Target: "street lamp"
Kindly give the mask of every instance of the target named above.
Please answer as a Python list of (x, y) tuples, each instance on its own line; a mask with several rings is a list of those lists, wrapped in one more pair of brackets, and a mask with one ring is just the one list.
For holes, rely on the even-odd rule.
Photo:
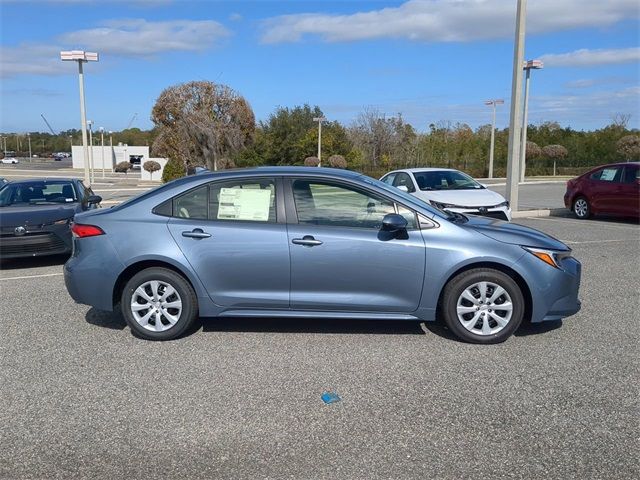
[(105, 176), (105, 168), (104, 147), (104, 127), (99, 127), (99, 130), (101, 134), (101, 153), (102, 173), (102, 177), (104, 180)]
[(319, 159), (318, 167), (322, 166), (321, 165), (321, 128), (322, 122), (326, 121), (326, 117), (320, 116), (322, 117), (314, 117), (313, 120), (318, 122), (318, 161)]
[(94, 122), (91, 120), (87, 120), (87, 124), (89, 128), (89, 146), (90, 144), (89, 153), (89, 158), (88, 158), (90, 169), (90, 183), (93, 184), (94, 180), (94, 174), (93, 153), (92, 130), (92, 126)]
[(31, 161), (32, 155), (31, 143), (30, 134), (31, 133), (27, 132), (28, 141), (29, 149), (29, 161)]
[(525, 62), (523, 68), (526, 72), (523, 115), (522, 134), (520, 157), (520, 182), (525, 182), (526, 155), (527, 132), (528, 124), (528, 101), (529, 97), (530, 75), (531, 70), (543, 69), (543, 62), (539, 60), (530, 60)]
[(496, 113), (496, 105), (500, 104), (504, 104), (504, 99), (493, 99), (485, 101), (485, 105), (491, 105), (493, 113), (492, 118), (492, 124), (490, 145), (489, 162), (489, 171), (488, 178), (493, 178), (494, 154), (495, 133)]
[(6, 138), (5, 136), (1, 136), (0, 139), (1, 139), (3, 144), (3, 149), (4, 155), (6, 158)]
[(68, 136), (70, 143), (70, 153), (72, 153), (73, 140), (73, 136), (71, 135)]
[(98, 61), (98, 53), (92, 52), (87, 52), (80, 50), (75, 50), (71, 51), (64, 51), (60, 52), (61, 61), (77, 61), (79, 70), (80, 111), (81, 115), (82, 137), (83, 142), (84, 164), (84, 177), (85, 183), (90, 184), (90, 175), (89, 166), (87, 162), (88, 156), (88, 152), (86, 128), (86, 115), (84, 89), (84, 84), (83, 63), (91, 61)]

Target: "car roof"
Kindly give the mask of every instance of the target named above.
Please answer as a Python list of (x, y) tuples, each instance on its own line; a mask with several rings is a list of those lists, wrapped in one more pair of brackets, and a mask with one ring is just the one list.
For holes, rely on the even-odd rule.
[(16, 180), (11, 181), (12, 184), (28, 183), (33, 182), (45, 182), (65, 181), (70, 182), (81, 181), (77, 178), (59, 177), (40, 177), (38, 178), (32, 178)]
[(328, 175), (333, 177), (348, 178), (355, 178), (363, 175), (361, 173), (343, 169), (320, 167), (292, 166), (268, 166), (264, 167), (242, 168), (235, 169), (220, 170), (212, 172), (202, 172), (197, 175), (198, 178), (220, 178), (226, 176), (259, 175)]
[(388, 173), (396, 173), (400, 172), (413, 173), (432, 172), (439, 171), (459, 171), (459, 170), (448, 168), (425, 167), (423, 168), (412, 168), (395, 170)]

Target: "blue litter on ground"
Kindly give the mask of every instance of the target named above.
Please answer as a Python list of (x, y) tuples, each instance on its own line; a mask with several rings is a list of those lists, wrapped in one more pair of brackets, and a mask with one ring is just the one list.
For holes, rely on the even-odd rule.
[(339, 395), (335, 392), (324, 391), (321, 396), (321, 398), (325, 404), (329, 404), (334, 403), (341, 401), (341, 399)]

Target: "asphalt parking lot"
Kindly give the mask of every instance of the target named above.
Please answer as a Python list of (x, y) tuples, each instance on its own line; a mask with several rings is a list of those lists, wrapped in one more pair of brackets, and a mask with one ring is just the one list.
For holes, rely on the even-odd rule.
[[(64, 288), (61, 258), (5, 262), (0, 271), (0, 316), (3, 336), (0, 345), (0, 444), (0, 478), (347, 478), (351, 479), (424, 478), (639, 478), (638, 338), (640, 225), (634, 222), (549, 217), (516, 221), (552, 234), (570, 245), (583, 265), (582, 312), (562, 322), (525, 326), (503, 345), (473, 346), (455, 341), (442, 326), (412, 322), (215, 319), (202, 320), (196, 330), (178, 340), (161, 344), (134, 338), (120, 316), (74, 304)], [(336, 390), (343, 400), (327, 406), (319, 399), (324, 389)]]

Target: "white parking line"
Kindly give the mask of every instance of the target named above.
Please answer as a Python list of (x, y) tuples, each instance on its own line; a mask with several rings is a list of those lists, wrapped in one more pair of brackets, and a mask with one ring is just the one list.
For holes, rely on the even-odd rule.
[(7, 277), (0, 277), (0, 281), (15, 280), (23, 279), (38, 278), (57, 276), (60, 276), (64, 274), (62, 273), (51, 273), (49, 274), (29, 275), (25, 276)]
[(560, 219), (545, 217), (530, 217), (531, 220), (535, 220), (552, 222), (561, 223), (569, 223), (581, 225), (586, 226), (590, 225), (596, 227), (601, 227), (634, 231), (638, 231), (640, 227), (631, 225), (627, 226), (623, 225), (614, 225), (606, 223), (589, 220), (573, 220), (569, 218)]
[(608, 243), (625, 242), (629, 242), (635, 240), (633, 239), (612, 239), (608, 240), (602, 240), (580, 241), (573, 241), (563, 240), (563, 243), (568, 244), (573, 244), (577, 245), (584, 244), (591, 244)]

